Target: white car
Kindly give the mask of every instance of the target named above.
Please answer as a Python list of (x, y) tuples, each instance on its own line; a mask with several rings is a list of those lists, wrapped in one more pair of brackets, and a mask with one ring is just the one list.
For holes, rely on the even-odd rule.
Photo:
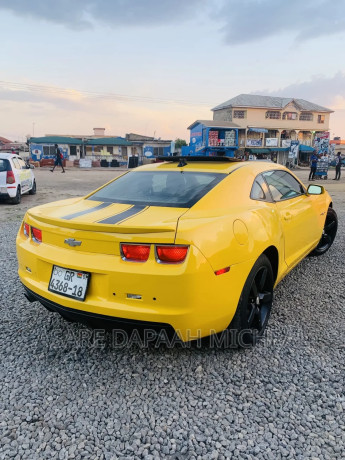
[(22, 160), (18, 155), (10, 153), (0, 153), (0, 198), (5, 199), (9, 199), (14, 204), (19, 204), (21, 200), (21, 195), (28, 192), (33, 196), (36, 192), (36, 183), (33, 169)]

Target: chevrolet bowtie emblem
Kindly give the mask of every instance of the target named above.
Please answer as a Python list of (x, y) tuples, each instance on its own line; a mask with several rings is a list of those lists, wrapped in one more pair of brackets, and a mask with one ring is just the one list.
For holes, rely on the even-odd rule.
[(74, 238), (68, 238), (70, 239), (65, 239), (64, 242), (65, 243), (72, 247), (81, 246), (82, 242), (80, 241), (75, 240)]

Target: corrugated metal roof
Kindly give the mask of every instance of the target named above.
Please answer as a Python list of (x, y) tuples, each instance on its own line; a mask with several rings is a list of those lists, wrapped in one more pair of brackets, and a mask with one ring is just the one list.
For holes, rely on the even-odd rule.
[(257, 95), (249, 94), (241, 94), (227, 101), (220, 104), (212, 109), (214, 111), (230, 107), (248, 107), (263, 108), (282, 109), (286, 107), (290, 102), (294, 102), (302, 112), (303, 111), (334, 112), (327, 108), (305, 100), (296, 98), (289, 98), (270, 96)]
[(132, 144), (133, 143), (129, 142), (123, 138), (119, 137), (115, 137), (117, 138), (100, 138), (88, 140), (86, 143), (88, 145), (98, 145), (100, 146), (104, 145), (111, 146), (115, 145), (118, 146), (131, 146)]
[(199, 124), (203, 124), (207, 127), (222, 128), (239, 128), (240, 126), (234, 123), (230, 122), (223, 121), (209, 120), (197, 120), (189, 126), (188, 129), (192, 129), (195, 125)]
[(32, 137), (28, 139), (29, 144), (30, 143), (41, 144), (62, 144), (77, 145), (81, 145), (82, 143), (81, 139), (68, 137), (50, 136), (45, 136), (43, 137)]

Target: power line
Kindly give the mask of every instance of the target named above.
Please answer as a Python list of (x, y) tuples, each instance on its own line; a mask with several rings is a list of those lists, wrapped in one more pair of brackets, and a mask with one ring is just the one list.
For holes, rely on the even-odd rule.
[(37, 93), (59, 95), (70, 96), (81, 95), (88, 98), (116, 100), (122, 102), (144, 102), (166, 104), (174, 104), (190, 106), (201, 106), (210, 107), (212, 104), (208, 102), (202, 102), (200, 101), (196, 102), (180, 99), (167, 99), (144, 96), (123, 94), (108, 92), (98, 92), (65, 88), (23, 83), (3, 81), (0, 81), (0, 87), (16, 91), (27, 91), (33, 93)]

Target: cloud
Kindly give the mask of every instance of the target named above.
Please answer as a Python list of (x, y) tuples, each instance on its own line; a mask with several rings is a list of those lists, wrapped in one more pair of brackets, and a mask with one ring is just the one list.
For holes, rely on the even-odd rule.
[(227, 24), (221, 29), (225, 37), (225, 43), (233, 45), (244, 44), (283, 34), (289, 34), (298, 41), (309, 40), (320, 36), (341, 33), (345, 31), (345, 0), (288, 0), (226, 0), (218, 14)]
[(342, 110), (345, 108), (344, 104), (345, 86), (345, 72), (337, 72), (333, 77), (315, 76), (310, 80), (302, 82), (297, 82), (282, 88), (273, 91), (269, 90), (256, 91), (255, 94), (259, 94), (276, 96), (298, 98), (304, 99), (333, 109)]
[(0, 0), (0, 9), (5, 9), (21, 16), (41, 19), (63, 25), (69, 27), (80, 29), (91, 27), (93, 22), (103, 22), (113, 27), (130, 26), (153, 26), (162, 25), (184, 21), (195, 15), (195, 11), (201, 8), (202, 4), (206, 4), (206, 0), (131, 0), (127, 1), (123, 0), (33, 0), (30, 1), (26, 0)]

